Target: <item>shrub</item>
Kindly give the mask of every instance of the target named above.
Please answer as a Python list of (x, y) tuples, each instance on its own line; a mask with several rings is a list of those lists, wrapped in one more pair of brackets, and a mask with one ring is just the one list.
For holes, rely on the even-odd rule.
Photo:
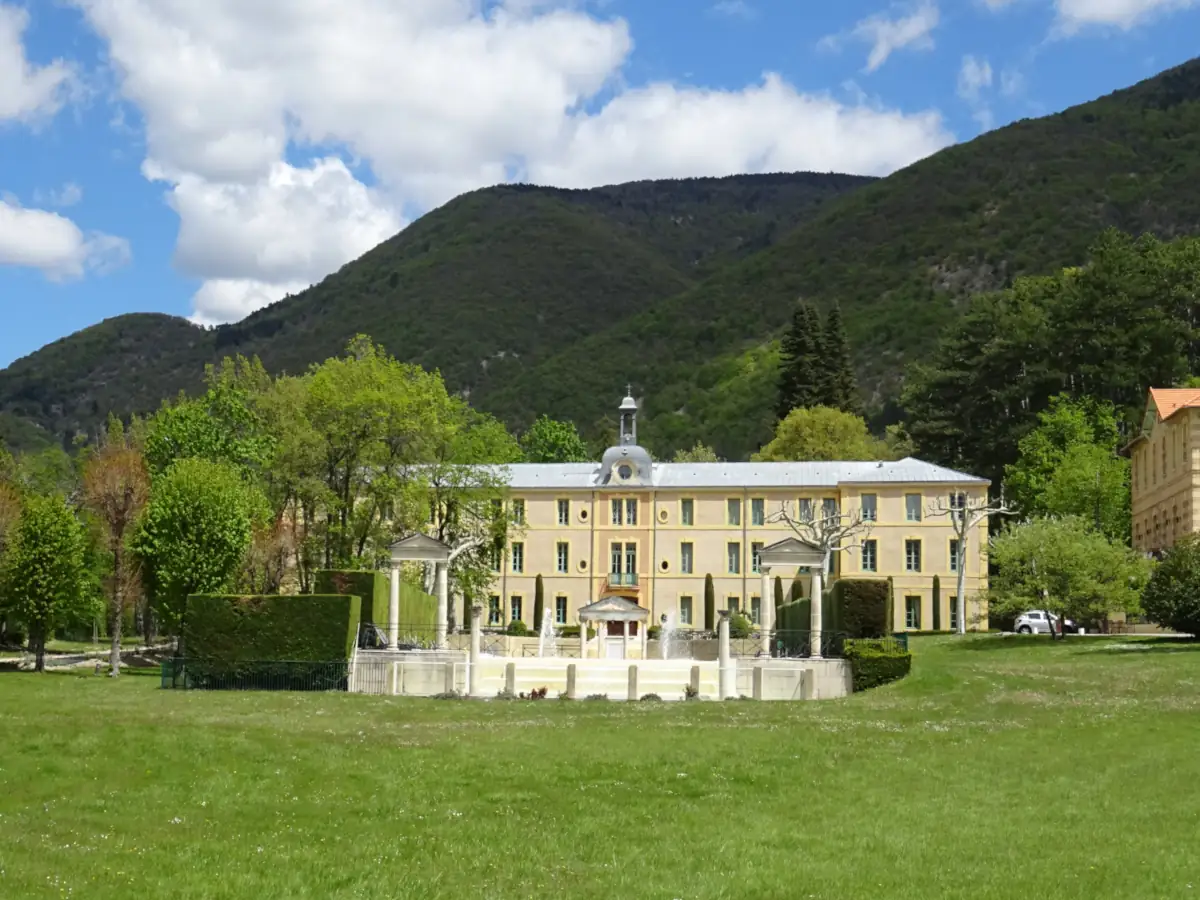
[(455, 690), (456, 691), (448, 691), (439, 693), (432, 695), (432, 699), (447, 700), (459, 700), (464, 699), (464, 695)]
[(640, 696), (640, 701), (645, 702), (661, 702), (662, 698), (656, 693), (648, 693)]
[(716, 629), (716, 613), (715, 588), (712, 575), (706, 573), (704, 588), (704, 626), (705, 630), (711, 632)]
[(884, 579), (840, 579), (831, 586), (831, 602), (825, 613), (825, 630), (842, 632), (851, 638), (870, 638), (886, 636), (891, 630), (888, 615), (889, 583)]
[(513, 619), (508, 625), (505, 632), (508, 636), (519, 637), (525, 637), (530, 635), (530, 630), (524, 621), (519, 619)]
[(1146, 617), (1158, 624), (1180, 632), (1200, 636), (1200, 535), (1188, 535), (1175, 544), (1156, 567), (1143, 593), (1142, 606)]
[(591, 701), (608, 701), (608, 694), (597, 693), (595, 694), (586, 695), (585, 699)]
[(652, 625), (648, 627), (647, 635), (648, 640), (657, 640), (661, 637), (662, 627), (659, 625)]
[(853, 680), (853, 690), (856, 692), (879, 686), (905, 677), (911, 669), (911, 653), (890, 642), (867, 640), (847, 640), (844, 646), (843, 655), (851, 664)]
[(690, 684), (685, 685), (683, 692), (685, 700), (699, 700), (699, 691)]
[[(579, 638), (580, 634), (580, 626), (575, 625), (571, 626), (564, 626), (557, 629), (557, 633), (561, 637)], [(594, 629), (589, 625), (587, 635), (588, 639), (593, 639), (596, 634)]]
[(506, 688), (504, 688), (498, 691), (495, 699), (500, 700), (514, 700), (518, 699), (518, 695)]
[(940, 579), (939, 575), (934, 574), (932, 582), (932, 627), (935, 632), (941, 630), (941, 598)]
[(230, 671), (248, 662), (281, 661), (333, 662), (348, 660), (352, 654), (359, 624), (361, 603), (359, 597), (340, 595), (262, 596), (195, 595), (187, 597), (181, 641), (183, 656), (223, 663)]
[(533, 624), (535, 630), (540, 631), (544, 616), (544, 582), (542, 574), (538, 572), (535, 582), (535, 594)]
[(732, 639), (747, 639), (753, 634), (753, 626), (748, 617), (740, 613), (735, 613), (730, 618), (729, 632)]

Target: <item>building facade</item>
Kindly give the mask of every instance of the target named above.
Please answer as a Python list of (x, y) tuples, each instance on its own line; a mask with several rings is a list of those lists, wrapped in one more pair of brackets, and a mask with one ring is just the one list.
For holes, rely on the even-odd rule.
[(1131, 504), (1133, 549), (1156, 555), (1171, 547), (1178, 538), (1194, 531), (1200, 519), (1200, 389), (1150, 389), (1140, 434), (1124, 448), (1131, 461)]
[[(542, 577), (544, 606), (559, 624), (576, 625), (578, 609), (611, 594), (625, 597), (648, 609), (652, 623), (669, 614), (681, 628), (704, 629), (705, 576), (712, 576), (717, 609), (738, 608), (757, 623), (763, 621), (763, 603), (774, 603), (774, 596), (763, 598), (758, 552), (796, 534), (780, 515), (785, 508), (793, 518), (860, 515), (866, 526), (849, 547), (832, 555), (831, 572), (844, 577), (894, 579), (896, 631), (955, 628), (956, 565), (964, 565), (968, 599), (967, 628), (975, 627), (983, 612), (974, 598), (987, 587), (986, 534), (979, 528), (969, 535), (966, 555), (959, 554), (951, 517), (929, 515), (932, 505), (986, 497), (988, 481), (910, 458), (896, 462), (658, 463), (636, 442), (636, 401), (627, 396), (621, 406), (621, 437), (598, 464), (520, 464), (509, 467), (508, 515), (514, 526), (507, 547), (495, 560), (495, 579), (484, 622), (498, 628), (520, 618), (533, 630), (537, 576)], [(936, 610), (934, 606), (934, 575), (942, 585)], [(785, 592), (792, 577), (783, 576)]]

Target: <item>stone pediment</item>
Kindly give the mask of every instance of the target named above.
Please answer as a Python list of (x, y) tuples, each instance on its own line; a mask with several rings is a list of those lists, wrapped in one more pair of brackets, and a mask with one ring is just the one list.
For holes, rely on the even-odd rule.
[(649, 610), (626, 598), (614, 595), (604, 597), (580, 609), (578, 615), (581, 620), (614, 621), (645, 621), (649, 615)]
[(395, 542), (389, 547), (392, 563), (408, 561), (435, 562), (444, 562), (448, 560), (450, 552), (449, 546), (440, 541), (425, 534), (417, 533)]
[(778, 566), (790, 566), (819, 568), (825, 565), (825, 554), (819, 547), (795, 537), (790, 537), (765, 547), (760, 552), (761, 565), (765, 567)]

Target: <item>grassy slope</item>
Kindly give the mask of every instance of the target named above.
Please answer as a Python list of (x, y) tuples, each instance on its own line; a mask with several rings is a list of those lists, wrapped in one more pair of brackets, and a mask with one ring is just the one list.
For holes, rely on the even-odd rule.
[(695, 288), (610, 328), (536, 367), (486, 399), (485, 405), (507, 417), (527, 416), (538, 408), (592, 423), (611, 405), (607, 372), (576, 366), (578, 358), (604, 358), (629, 375), (648, 399), (646, 434), (665, 445), (680, 446), (701, 437), (738, 456), (756, 447), (758, 424), (775, 400), (773, 390), (765, 390), (736, 418), (715, 417), (691, 404), (707, 390), (721, 391), (728, 357), (739, 357), (785, 324), (797, 296), (842, 305), (861, 380), (876, 408), (894, 397), (904, 364), (929, 348), (966, 293), (999, 287), (1014, 275), (1049, 271), (1082, 261), (1094, 236), (1111, 225), (1136, 234), (1148, 230), (1167, 236), (1200, 230), (1200, 59), (1127, 90), (1046, 118), (1023, 121), (945, 151), (827, 205), (821, 213), (766, 251), (720, 271)]
[(791, 898), (802, 897), (1142, 898), (1187, 896), (1197, 872), (1187, 842), (1196, 829), (1195, 803), (1186, 788), (1200, 777), (1195, 738), (1200, 702), (1200, 645), (1116, 649), (1130, 641), (1090, 638), (1052, 647), (1046, 640), (985, 638), (917, 640), (914, 674), (904, 682), (843, 701), (797, 704), (448, 703), (336, 695), (192, 694), (158, 691), (152, 678), (0, 675), (0, 719), (6, 726), (0, 773), (0, 896), (29, 898), (73, 896), (395, 898)]

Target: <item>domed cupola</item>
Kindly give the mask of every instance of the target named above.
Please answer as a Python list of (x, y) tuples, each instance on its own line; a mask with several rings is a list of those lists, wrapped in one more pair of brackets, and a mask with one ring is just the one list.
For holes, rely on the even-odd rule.
[(648, 451), (637, 444), (637, 419), (638, 405), (632, 394), (632, 388), (628, 386), (626, 395), (619, 408), (620, 428), (618, 445), (607, 448), (602, 458), (599, 479), (601, 484), (616, 486), (627, 485), (633, 487), (650, 485), (652, 481), (652, 461)]

